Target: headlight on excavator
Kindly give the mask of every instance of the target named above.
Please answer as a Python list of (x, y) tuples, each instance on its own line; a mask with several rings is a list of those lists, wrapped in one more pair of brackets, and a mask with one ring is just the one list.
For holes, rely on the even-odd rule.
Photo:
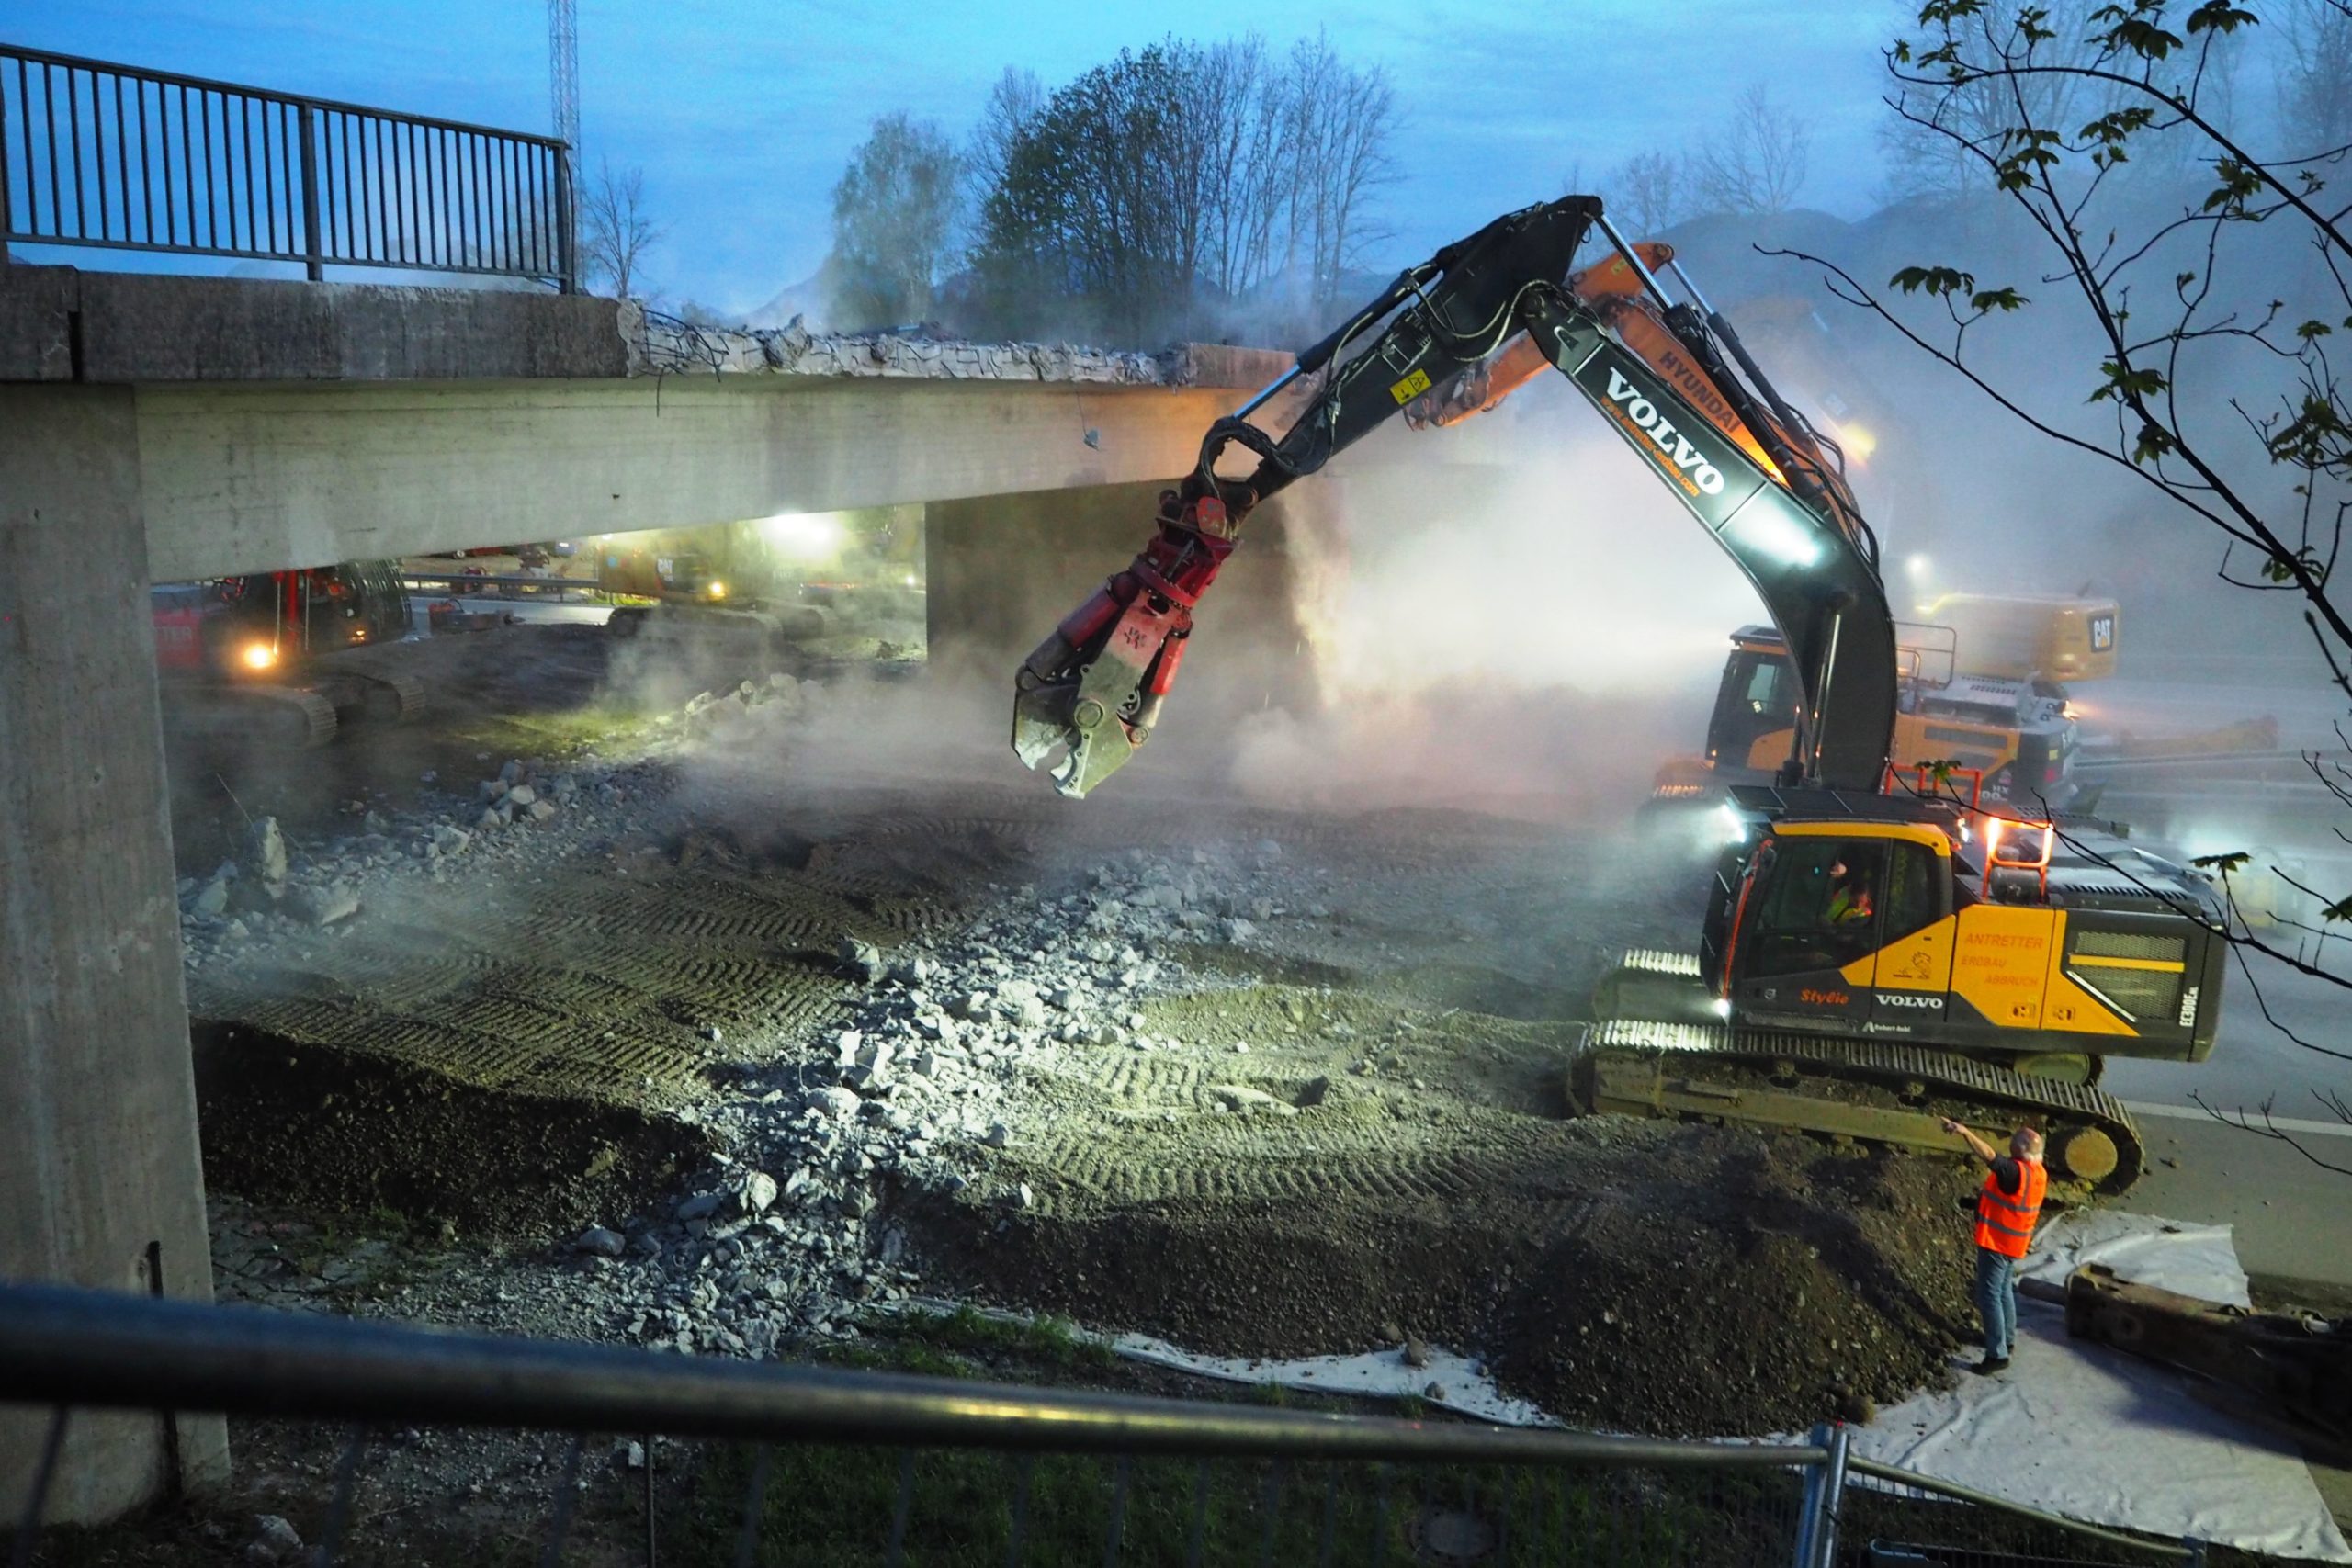
[(241, 657), (243, 664), (249, 670), (259, 671), (272, 668), (277, 660), (277, 649), (268, 643), (255, 642), (248, 645), (243, 649)]
[(713, 581), (707, 585), (706, 593), (711, 600), (723, 600), (728, 594), (728, 586), (722, 581)]

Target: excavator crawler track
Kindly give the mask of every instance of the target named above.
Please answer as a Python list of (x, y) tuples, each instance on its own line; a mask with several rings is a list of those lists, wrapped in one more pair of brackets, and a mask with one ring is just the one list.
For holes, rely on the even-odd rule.
[(1938, 1125), (1940, 1115), (1992, 1122), (2030, 1122), (2043, 1128), (2052, 1176), (2082, 1182), (2105, 1194), (2125, 1190), (2139, 1178), (2145, 1156), (2140, 1134), (2121, 1102), (2092, 1087), (2030, 1077), (1973, 1057), (1904, 1044), (1775, 1030), (1620, 1019), (1589, 1025), (1570, 1060), (1570, 1098), (1583, 1111), (1712, 1119), (1960, 1154), (1966, 1145)]

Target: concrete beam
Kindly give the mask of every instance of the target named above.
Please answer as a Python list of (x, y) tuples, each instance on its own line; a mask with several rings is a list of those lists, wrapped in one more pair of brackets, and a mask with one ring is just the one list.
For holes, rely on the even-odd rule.
[(139, 448), (153, 579), (166, 581), (615, 531), (731, 522), (773, 514), (1170, 479), (1192, 467), (1203, 432), (1236, 401), (1232, 390), (1001, 381), (706, 376), (650, 380), (315, 384), (304, 387), (143, 385), (138, 391)]
[[(209, 1300), (211, 1282), (138, 482), (137, 421), (129, 389), (0, 386), (0, 1276)], [(73, 1419), (47, 1517), (55, 1520), (103, 1519), (151, 1497), (169, 1480), (194, 1485), (226, 1476), (226, 1440), (220, 1419), (78, 1414)], [(41, 1451), (46, 1412), (0, 1405), (0, 1499), (22, 1499)]]

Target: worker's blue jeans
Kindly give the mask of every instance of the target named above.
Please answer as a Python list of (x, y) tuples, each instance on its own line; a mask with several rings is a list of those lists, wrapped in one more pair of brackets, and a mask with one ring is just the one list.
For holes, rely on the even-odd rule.
[(1984, 1352), (1989, 1359), (2007, 1359), (2012, 1353), (2016, 1321), (2015, 1259), (1981, 1246), (1977, 1250), (1977, 1265), (1973, 1297), (1982, 1318)]

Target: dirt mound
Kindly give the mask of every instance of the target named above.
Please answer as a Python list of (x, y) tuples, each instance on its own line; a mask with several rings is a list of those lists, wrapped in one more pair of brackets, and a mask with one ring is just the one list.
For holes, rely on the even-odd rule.
[(1484, 1354), (1500, 1382), (1574, 1424), (1663, 1434), (1747, 1434), (1799, 1429), (1866, 1398), (1889, 1401), (1936, 1381), (1968, 1325), (1966, 1235), (1950, 1203), (1965, 1178), (1951, 1166), (1841, 1154), (1804, 1141), (1702, 1128), (1602, 1122), (1546, 1127), (1517, 1143), (1491, 1136), (1453, 1151), (1345, 1151), (1270, 1170), (1223, 1158), (1186, 1177), (1147, 1178), (1137, 1201), (1070, 1201), (1069, 1187), (1113, 1163), (1152, 1163), (1125, 1145), (1073, 1171), (1059, 1139), (1022, 1166), (1053, 1192), (1052, 1211), (1008, 1215), (965, 1204), (930, 1215), (929, 1235), (960, 1276), (991, 1299), (1104, 1325), (1133, 1325), (1194, 1348), (1244, 1355), (1296, 1355), (1379, 1348), (1411, 1332)]
[(488, 1092), (396, 1061), (295, 1043), (232, 1025), (198, 1023), (192, 1041), (207, 1187), (256, 1202), (326, 1213), (396, 1215), (413, 1227), (446, 1221), (469, 1235), (545, 1239), (636, 1207), (699, 1160), (708, 1146), (700, 1131), (670, 1119), (590, 1100)]

